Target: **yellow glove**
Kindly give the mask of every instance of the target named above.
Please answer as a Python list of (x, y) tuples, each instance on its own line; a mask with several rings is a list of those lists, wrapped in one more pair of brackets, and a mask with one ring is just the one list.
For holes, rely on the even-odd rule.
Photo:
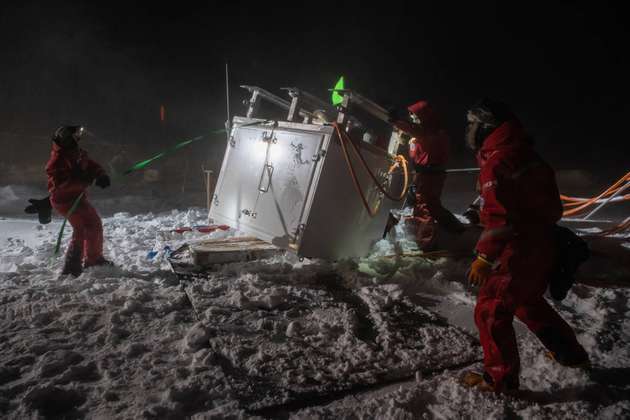
[(468, 279), (471, 284), (481, 286), (486, 282), (490, 275), (492, 271), (492, 263), (483, 257), (484, 256), (479, 255), (472, 263), (469, 272)]

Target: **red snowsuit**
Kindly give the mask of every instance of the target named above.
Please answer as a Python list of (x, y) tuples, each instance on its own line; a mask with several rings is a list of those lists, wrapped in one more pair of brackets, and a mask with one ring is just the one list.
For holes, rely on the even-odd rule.
[(587, 356), (571, 328), (558, 314), (543, 297), (552, 273), (555, 252), (553, 228), (562, 215), (562, 207), (553, 169), (536, 154), (518, 121), (512, 120), (502, 124), (486, 138), (477, 157), (481, 168), (479, 178), (482, 201), (480, 217), (484, 230), (475, 249), (488, 260), (498, 264), (486, 282), (480, 289), (475, 310), (475, 319), (484, 353), (484, 371), (490, 375), (498, 391), (518, 387), (520, 363), (513, 325), (514, 315), (522, 321), (558, 359), (570, 364), (585, 360)]
[(448, 160), (449, 146), (449, 137), (441, 127), (438, 117), (425, 100), (409, 106), (408, 110), (420, 118), (422, 125), (418, 125), (402, 120), (393, 121), (393, 125), (416, 139), (414, 143), (410, 143), (409, 154), (411, 162), (415, 168), (416, 201), (411, 222), (416, 228), (416, 239), (421, 249), (430, 250), (435, 243), (436, 222), (449, 231), (456, 231), (460, 228), (460, 224), (453, 214), (441, 205), (441, 195), (446, 177), (445, 169)]
[[(50, 158), (46, 166), (46, 172), (48, 176), (48, 187), (51, 205), (62, 215), (66, 216), (78, 196), (85, 191), (95, 178), (106, 173), (102, 167), (88, 157), (86, 152), (79, 148), (62, 148), (57, 143), (53, 142)], [(103, 236), (101, 219), (96, 211), (88, 201), (86, 192), (74, 211), (68, 219), (73, 228), (73, 235), (65, 257), (80, 265), (85, 258), (85, 266), (94, 265), (102, 261)]]

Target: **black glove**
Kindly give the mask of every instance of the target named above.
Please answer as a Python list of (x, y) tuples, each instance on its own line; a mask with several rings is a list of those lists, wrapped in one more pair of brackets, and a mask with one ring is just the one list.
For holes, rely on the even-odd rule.
[(414, 207), (416, 203), (416, 195), (417, 189), (415, 184), (411, 184), (409, 187), (407, 195), (405, 201), (403, 205), (403, 208), (412, 207)]
[(39, 222), (42, 224), (48, 224), (51, 220), (52, 208), (49, 197), (45, 197), (44, 199), (30, 199), (28, 200), (31, 204), (24, 209), (25, 213), (32, 214), (38, 213)]
[(463, 214), (463, 218), (464, 216), (468, 220), (470, 224), (476, 225), (480, 223), (480, 210), (479, 206), (475, 204), (471, 204), (466, 210)]
[(383, 236), (382, 238), (385, 239), (393, 227), (397, 225), (400, 221), (401, 220), (392, 215), (390, 211)]
[(112, 184), (111, 183), (109, 176), (107, 174), (103, 174), (99, 176), (98, 176), (95, 181), (95, 185), (96, 185), (104, 189), (108, 187)]

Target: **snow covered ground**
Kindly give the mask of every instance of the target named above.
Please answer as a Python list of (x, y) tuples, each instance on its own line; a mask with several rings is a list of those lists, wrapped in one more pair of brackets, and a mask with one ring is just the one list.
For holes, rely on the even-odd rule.
[[(369, 258), (332, 264), (321, 261), (299, 261), (288, 254), (260, 262), (225, 265), (219, 272), (189, 281), (183, 289), (164, 258), (164, 246), (174, 248), (187, 239), (231, 234), (235, 232), (162, 234), (170, 229), (207, 223), (204, 209), (158, 213), (118, 213), (104, 219), (107, 257), (114, 261), (115, 267), (89, 269), (78, 278), (58, 278), (62, 257), (51, 258), (60, 220), (42, 227), (34, 220), (0, 217), (0, 418), (179, 418), (190, 416), (196, 419), (265, 417), (318, 418), (630, 418), (630, 290), (623, 281), (625, 271), (605, 261), (590, 268), (601, 276), (576, 286), (568, 298), (556, 307), (576, 329), (595, 366), (589, 372), (562, 368), (546, 358), (538, 340), (517, 324), (522, 365), (522, 393), (517, 397), (486, 395), (462, 387), (456, 382), (463, 369), (480, 368), (481, 353), (472, 319), (475, 294), (463, 281), (469, 260), (401, 258), (388, 258), (395, 248), (391, 242), (379, 241)], [(615, 252), (630, 254), (627, 238), (617, 238)], [(617, 279), (603, 287), (600, 279)], [(158, 251), (154, 258), (146, 257), (150, 250)]]

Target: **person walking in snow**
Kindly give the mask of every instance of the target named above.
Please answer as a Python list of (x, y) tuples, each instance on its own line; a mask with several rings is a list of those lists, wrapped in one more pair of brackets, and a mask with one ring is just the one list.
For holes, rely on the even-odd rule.
[(554, 227), (562, 215), (562, 207), (553, 169), (534, 151), (533, 146), (520, 122), (505, 104), (484, 98), (468, 111), (466, 137), (467, 145), (475, 151), (480, 168), (479, 181), (481, 192), (480, 219), (484, 229), (476, 246), (477, 257), (470, 267), (469, 281), (480, 287), (474, 314), (484, 354), (484, 373), (467, 372), (462, 379), (465, 385), (495, 392), (510, 392), (519, 388), (520, 363), (513, 323), (514, 315), (535, 334), (554, 360), (565, 366), (574, 367), (589, 366), (588, 354), (578, 342), (572, 329), (549, 304), (543, 297), (554, 269), (555, 253)]
[[(107, 188), (110, 184), (110, 179), (101, 166), (89, 158), (87, 154), (78, 144), (84, 133), (83, 127), (77, 126), (62, 126), (55, 131), (52, 140), (52, 148), (50, 158), (46, 166), (46, 172), (48, 176), (48, 190), (50, 194), (50, 202), (53, 208), (62, 215), (67, 217), (73, 229), (73, 235), (66, 253), (62, 275), (70, 274), (76, 277), (82, 273), (83, 268), (98, 265), (111, 264), (103, 256), (103, 238), (102, 223), (98, 214), (87, 198), (87, 188), (93, 183), (102, 188)], [(82, 193), (83, 195), (74, 211), (69, 215), (72, 205)]]
[(409, 157), (415, 169), (415, 201), (413, 216), (410, 220), (415, 230), (416, 241), (422, 250), (429, 251), (435, 248), (437, 223), (449, 232), (458, 233), (464, 229), (462, 225), (453, 214), (442, 205), (441, 196), (446, 176), (446, 167), (449, 151), (449, 138), (442, 126), (439, 118), (431, 106), (425, 101), (420, 101), (408, 107), (406, 113), (393, 109), (390, 113), (390, 122), (398, 129), (412, 136), (409, 145)]

